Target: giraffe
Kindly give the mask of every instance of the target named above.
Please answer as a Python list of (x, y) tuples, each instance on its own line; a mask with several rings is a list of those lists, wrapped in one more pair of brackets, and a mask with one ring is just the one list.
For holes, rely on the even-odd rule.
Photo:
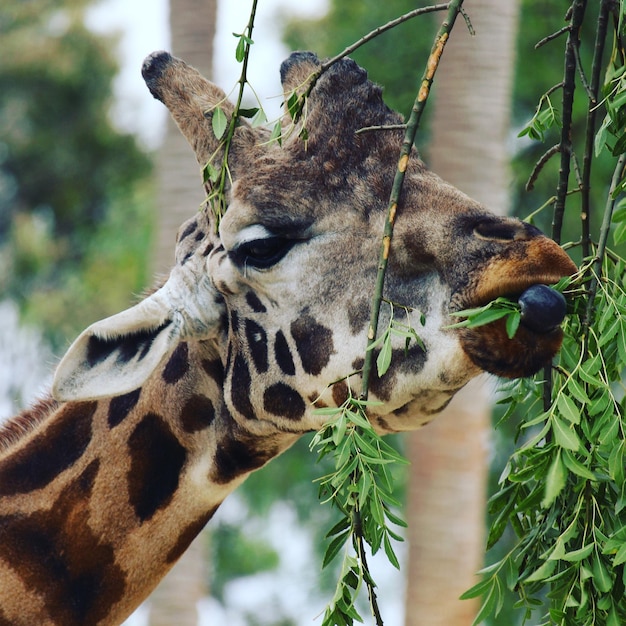
[[(313, 409), (343, 403), (351, 385), (358, 389), (383, 221), (403, 132), (391, 129), (356, 133), (363, 127), (399, 125), (403, 119), (384, 105), (381, 91), (353, 61), (344, 58), (323, 74), (309, 96), (306, 113), (280, 144), (268, 141), (268, 131), (240, 122), (229, 152), (228, 209), (217, 228), (212, 211), (198, 210), (178, 231), (174, 267), (165, 283), (133, 307), (90, 326), (74, 342), (57, 367), (51, 395), (8, 422), (0, 434), (0, 625), (108, 625), (121, 623), (154, 588), (225, 499), (246, 477), (292, 445), (303, 434), (320, 428), (323, 420)], [(529, 224), (495, 216), (429, 171), (414, 150), (409, 160), (385, 287), (385, 298), (403, 305), (422, 342), (395, 346), (389, 372), (372, 378), (369, 418), (379, 433), (413, 430), (429, 422), (469, 380), (484, 371), (507, 377), (528, 376), (550, 361), (561, 345), (561, 328), (523, 324), (511, 340), (501, 321), (473, 329), (450, 329), (451, 312), (485, 303), (500, 295), (517, 296), (533, 285), (552, 284), (577, 269), (562, 249)], [(141, 72), (153, 96), (166, 105), (202, 165), (223, 151), (212, 130), (211, 115), (218, 103), (229, 118), (234, 111), (222, 91), (181, 60), (159, 51), (146, 58)], [(286, 95), (303, 86), (320, 63), (313, 53), (294, 53), (280, 67)], [(391, 314), (386, 306), (381, 323)]]

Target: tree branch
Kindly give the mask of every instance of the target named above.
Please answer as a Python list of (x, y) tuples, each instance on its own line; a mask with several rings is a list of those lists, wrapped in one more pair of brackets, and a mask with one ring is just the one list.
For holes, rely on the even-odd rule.
[(574, 0), (571, 7), (571, 18), (566, 46), (563, 87), (562, 110), (563, 114), (560, 144), (560, 170), (553, 216), (552, 229), (552, 237), (558, 244), (561, 240), (561, 234), (569, 177), (572, 146), (571, 136), (572, 118), (577, 62), (576, 48), (580, 45), (579, 32), (585, 12), (587, 0)]
[(613, 212), (617, 199), (613, 197), (616, 189), (623, 177), (626, 169), (626, 152), (619, 157), (613, 174), (610, 188), (607, 195), (607, 199), (599, 236), (598, 244), (594, 258), (593, 267), (593, 276), (588, 289), (589, 295), (583, 324), (586, 329), (590, 326), (595, 309), (595, 297), (598, 287), (598, 278), (601, 274), (603, 261), (610, 231)]
[[(388, 262), (397, 208), (406, 170), (416, 134), (421, 118), (442, 53), (456, 19), (461, 10), (463, 0), (452, 0), (448, 5), (447, 17), (441, 25), (434, 42), (408, 122), (398, 161), (389, 202), (387, 217), (384, 228), (374, 294), (372, 301), (370, 323), (368, 331), (368, 347), (375, 341), (376, 337), (386, 270)], [(362, 379), (361, 399), (367, 399), (369, 386), (369, 382), (373, 361), (373, 350), (367, 349), (365, 355)]]
[(570, 30), (570, 25), (566, 25), (554, 33), (545, 37), (535, 44), (535, 49), (538, 49), (547, 43), (559, 37)]
[(596, 126), (597, 109), (603, 53), (608, 28), (609, 0), (602, 0), (598, 17), (589, 89), (589, 99), (586, 125), (581, 188), (582, 195), (581, 208), (582, 250), (584, 259), (590, 256), (591, 250), (591, 219), (590, 184)]
[[(308, 86), (305, 92), (301, 98), (301, 103), (305, 102), (317, 82), (323, 73), (329, 69), (332, 65), (353, 52), (363, 45), (387, 31), (415, 17), (429, 13), (438, 11), (442, 11), (449, 8), (450, 4), (439, 4), (415, 9), (373, 30), (335, 56), (322, 63), (318, 70), (310, 77)], [(294, 116), (294, 120), (299, 117), (299, 112)]]
[(525, 191), (531, 191), (534, 187), (534, 185), (541, 171), (546, 164), (550, 159), (550, 158), (556, 154), (560, 151), (560, 144), (556, 144), (547, 150), (540, 158), (535, 165), (527, 182), (525, 186)]

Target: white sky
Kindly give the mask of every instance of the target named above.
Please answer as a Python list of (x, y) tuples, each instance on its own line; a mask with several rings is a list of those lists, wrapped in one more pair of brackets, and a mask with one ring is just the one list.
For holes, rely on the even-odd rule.
[[(149, 148), (158, 146), (166, 113), (164, 108), (153, 100), (141, 77), (140, 70), (143, 59), (152, 51), (170, 48), (168, 21), (168, 0), (102, 0), (88, 12), (87, 25), (96, 32), (120, 32), (121, 38), (118, 54), (122, 70), (115, 84), (116, 103), (112, 112), (115, 122), (122, 130), (136, 132)], [(280, 104), (279, 64), (289, 53), (281, 42), (275, 19), (276, 14), (317, 15), (323, 13), (327, 4), (327, 0), (259, 0), (253, 38), (255, 42), (247, 76), (260, 97), (270, 119), (277, 116)], [(218, 19), (216, 40), (214, 44), (215, 54), (214, 80), (229, 94), (240, 73), (240, 67), (234, 59), (236, 41), (232, 32), (242, 32), (247, 23), (252, 0), (218, 0)]]

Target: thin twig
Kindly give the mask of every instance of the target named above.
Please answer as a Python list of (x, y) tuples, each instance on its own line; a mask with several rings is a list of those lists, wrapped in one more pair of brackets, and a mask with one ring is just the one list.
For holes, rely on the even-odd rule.
[[(218, 189), (216, 196), (217, 206), (213, 205), (213, 211), (215, 218), (215, 226), (217, 231), (221, 219), (226, 210), (225, 199), (226, 180), (229, 178), (228, 161), (229, 150), (235, 133), (239, 118), (239, 110), (242, 103), (245, 87), (247, 83), (247, 71), (251, 45), (247, 40), (244, 49), (244, 54), (241, 74), (238, 81), (239, 85), (237, 100), (229, 123), (228, 130), (224, 143), (224, 151)], [(254, 0), (253, 1), (248, 23), (244, 32), (247, 38), (251, 41), (258, 1)]]
[(365, 542), (363, 536), (362, 523), (359, 509), (357, 507), (353, 516), (354, 530), (357, 552), (365, 573), (364, 577), (367, 589), (371, 612), (375, 620), (376, 626), (383, 626), (384, 622), (381, 614), (376, 593), (374, 587), (368, 579), (370, 576), (370, 572), (365, 550)]
[(355, 131), (355, 135), (361, 134), (366, 132), (377, 131), (400, 130), (406, 130), (408, 124), (391, 124), (389, 125), (384, 125), (363, 127)]
[(577, 66), (582, 85), (585, 90), (589, 99), (592, 97), (592, 93), (590, 84), (586, 77), (583, 65), (580, 55), (580, 50), (579, 46), (574, 46), (574, 52)]
[(588, 112), (587, 112), (581, 188), (582, 193), (581, 210), (582, 250), (583, 258), (587, 258), (590, 254), (591, 248), (591, 218), (590, 185), (596, 127), (597, 107), (602, 66), (602, 60), (608, 28), (609, 2), (606, 0), (602, 0), (598, 17), (591, 73)]
[(559, 37), (565, 33), (569, 32), (570, 28), (569, 24), (560, 29), (554, 33), (545, 37), (535, 44), (535, 49), (538, 49), (547, 43)]
[(562, 226), (570, 171), (571, 149), (571, 136), (573, 101), (575, 88), (576, 62), (575, 48), (579, 45), (579, 32), (583, 19), (586, 6), (586, 0), (574, 0), (571, 6), (571, 16), (570, 27), (566, 45), (562, 105), (562, 124), (560, 144), (560, 167), (552, 225), (552, 239), (560, 244)]
[(425, 14), (433, 12), (445, 10), (450, 6), (446, 3), (415, 9), (395, 19), (388, 22), (382, 26), (378, 27), (357, 41), (346, 48), (339, 54), (324, 62), (321, 66), (319, 70), (320, 75), (338, 61), (347, 56), (366, 43), (387, 31), (415, 17)]
[[(565, 201), (567, 196), (572, 152), (571, 132), (577, 58), (576, 49), (579, 44), (579, 32), (583, 19), (586, 6), (586, 0), (574, 0), (568, 12), (570, 21), (567, 29), (568, 33), (565, 52), (562, 104), (562, 124), (559, 151), (561, 157), (559, 175), (553, 212), (552, 231), (552, 238), (555, 242), (560, 243), (565, 206)], [(543, 391), (543, 408), (547, 411), (551, 405), (552, 387), (552, 377), (551, 366), (547, 366), (544, 370), (545, 380)]]
[[(435, 39), (408, 122), (398, 161), (389, 202), (379, 259), (374, 295), (372, 300), (370, 324), (368, 331), (368, 348), (376, 339), (385, 276), (390, 250), (397, 208), (407, 166), (417, 130), (442, 53), (464, 0), (452, 0), (449, 4), (446, 18), (440, 27)], [(363, 369), (361, 399), (368, 399), (369, 380), (373, 362), (373, 350), (367, 349)]]
[(459, 10), (464, 20), (469, 33), (471, 36), (475, 36), (476, 33), (474, 29), (469, 16), (464, 10), (461, 6)]
[(560, 82), (554, 85), (549, 89), (548, 89), (544, 95), (546, 97), (548, 97), (553, 93), (559, 89), (561, 89), (564, 85), (563, 81)]
[(578, 159), (576, 153), (574, 149), (572, 149), (571, 156), (571, 161), (578, 188), (582, 190), (582, 181), (581, 170)]
[(626, 167), (626, 153), (620, 156), (618, 160), (613, 174), (610, 188), (608, 192), (598, 243), (595, 254), (593, 266), (593, 277), (588, 287), (589, 293), (583, 326), (586, 329), (590, 326), (594, 312), (595, 296), (598, 286), (598, 281), (597, 277), (601, 275), (603, 262), (606, 250), (616, 198), (612, 197), (616, 188), (623, 178)]
[(525, 186), (525, 191), (531, 191), (534, 187), (534, 185), (541, 171), (551, 157), (558, 153), (560, 149), (560, 144), (556, 144), (547, 150), (540, 158), (535, 165), (527, 182)]
[[(339, 54), (323, 62), (315, 73), (309, 78), (309, 82), (306, 90), (301, 98), (301, 102), (305, 102), (321, 75), (333, 65), (356, 50), (363, 45), (387, 31), (415, 17), (433, 12), (442, 11), (448, 9), (450, 4), (447, 3), (418, 8), (390, 21), (367, 34), (357, 41), (346, 48)], [(293, 116), (297, 119), (298, 115)]]

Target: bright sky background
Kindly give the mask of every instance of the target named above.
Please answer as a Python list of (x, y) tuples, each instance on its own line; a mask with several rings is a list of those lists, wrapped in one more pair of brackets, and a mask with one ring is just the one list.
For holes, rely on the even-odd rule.
[[(89, 11), (87, 23), (92, 30), (105, 33), (118, 32), (121, 36), (118, 53), (121, 66), (121, 72), (115, 85), (117, 101), (112, 114), (117, 125), (124, 130), (138, 133), (147, 146), (153, 148), (159, 145), (166, 110), (152, 99), (141, 77), (140, 70), (143, 59), (153, 50), (170, 49), (168, 0), (102, 0)], [(280, 100), (279, 64), (289, 53), (280, 41), (280, 34), (276, 26), (276, 16), (284, 14), (308, 16), (323, 14), (327, 0), (259, 0), (253, 38), (255, 42), (247, 76), (260, 97), (270, 119), (278, 115)], [(242, 32), (247, 23), (252, 0), (218, 0), (218, 19), (216, 40), (214, 44), (215, 56), (214, 80), (228, 93), (232, 88), (241, 72), (234, 58), (236, 41), (232, 32)]]

